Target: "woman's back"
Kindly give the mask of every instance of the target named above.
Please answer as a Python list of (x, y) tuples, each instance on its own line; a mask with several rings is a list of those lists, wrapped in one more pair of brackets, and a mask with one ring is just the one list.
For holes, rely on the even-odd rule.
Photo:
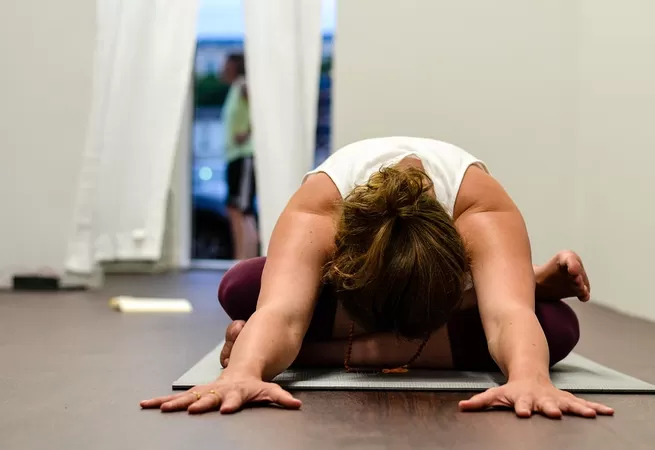
[(336, 151), (321, 165), (306, 175), (305, 179), (310, 175), (322, 172), (330, 177), (343, 198), (347, 197), (355, 187), (365, 184), (373, 174), (382, 168), (392, 166), (409, 157), (419, 158), (424, 170), (432, 182), (436, 196), (449, 215), (453, 215), (455, 201), (466, 170), (473, 164), (487, 171), (485, 164), (477, 158), (460, 148), (448, 143), (432, 139), (396, 136), (370, 139), (352, 143)]

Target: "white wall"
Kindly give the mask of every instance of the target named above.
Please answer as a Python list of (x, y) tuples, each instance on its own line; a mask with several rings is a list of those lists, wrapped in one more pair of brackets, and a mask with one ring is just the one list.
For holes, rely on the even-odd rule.
[(0, 226), (0, 286), (6, 286), (15, 270), (36, 270), (45, 266), (61, 272), (65, 259), (84, 141), (84, 133), (90, 104), (95, 18), (93, 1), (73, 0), (62, 2), (22, 1), (0, 2), (0, 28), (4, 36), (0, 42), (0, 199), (3, 211)]
[(570, 222), (558, 218), (572, 216), (575, 203), (567, 183), (555, 182), (554, 176), (575, 180), (574, 167), (570, 162), (574, 112), (571, 93), (574, 86), (569, 71), (575, 53), (571, 47), (573, 17), (568, 14), (568, 1), (530, 2), (511, 0), (496, 2), (432, 0), (358, 0), (339, 2), (337, 9), (335, 53), (334, 140), (336, 147), (366, 137), (389, 135), (418, 135), (453, 142), (487, 161), (494, 174), (501, 180), (524, 212), (529, 226), (536, 259), (542, 261), (557, 250), (574, 244)]
[(537, 263), (563, 248), (579, 249), (591, 274), (594, 300), (632, 314), (655, 319), (655, 302), (649, 300), (650, 255), (655, 254), (655, 241), (648, 232), (655, 229), (655, 215), (650, 208), (655, 192), (651, 171), (655, 157), (655, 29), (652, 25), (655, 5), (647, 0), (591, 0), (535, 2), (504, 0), (497, 2), (432, 0), (357, 0), (338, 3), (335, 51), (334, 140), (336, 147), (366, 137), (400, 134), (433, 137), (457, 144), (485, 160), (525, 213)]
[(620, 2), (608, 0), (579, 0), (579, 78), (578, 143), (581, 180), (580, 209), (582, 213), (581, 236), (588, 268), (593, 276), (593, 289), (596, 300), (625, 312), (655, 320), (655, 305), (650, 284), (652, 273), (652, 257), (655, 253), (655, 212), (652, 207), (655, 197), (655, 90), (655, 3), (648, 0), (627, 0)]

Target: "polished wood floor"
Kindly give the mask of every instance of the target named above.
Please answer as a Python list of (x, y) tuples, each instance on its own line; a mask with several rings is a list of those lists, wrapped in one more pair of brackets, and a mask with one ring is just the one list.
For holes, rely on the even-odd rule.
[[(469, 414), (458, 413), (456, 405), (466, 394), (378, 392), (304, 392), (297, 395), (305, 402), (302, 411), (284, 411), (271, 408), (252, 408), (233, 416), (172, 414), (139, 410), (138, 400), (170, 391), (170, 383), (216, 344), (228, 322), (214, 299), (220, 275), (210, 272), (195, 272), (181, 275), (111, 277), (103, 291), (53, 294), (0, 294), (0, 446), (3, 450), (52, 449), (282, 449), (504, 449), (652, 449), (655, 441), (655, 396), (589, 396), (593, 400), (605, 402), (616, 408), (616, 417), (591, 420), (567, 417), (557, 422), (538, 417), (523, 421), (506, 411)], [(650, 382), (655, 382), (655, 325), (619, 315), (592, 305), (575, 306), (582, 322), (583, 337), (577, 351), (600, 362)], [(190, 298), (196, 309), (191, 315), (121, 314), (108, 309), (107, 300), (117, 294)]]

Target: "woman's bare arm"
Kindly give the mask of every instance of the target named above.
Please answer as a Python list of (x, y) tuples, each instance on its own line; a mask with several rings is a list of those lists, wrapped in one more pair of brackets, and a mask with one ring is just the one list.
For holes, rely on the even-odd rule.
[(224, 376), (252, 376), (270, 379), (290, 366), (298, 354), (313, 313), (321, 281), (321, 270), (334, 243), (335, 223), (335, 213), (340, 195), (336, 187), (327, 175), (320, 173), (310, 177), (290, 201), (278, 221), (272, 235), (262, 279), (262, 285), (256, 311), (247, 322), (232, 350), (229, 367), (223, 372)]
[(508, 378), (507, 384), (489, 390), (459, 404), (462, 410), (478, 410), (499, 406), (513, 407), (518, 416), (528, 417), (535, 411), (552, 418), (558, 418), (567, 413), (593, 418), (598, 414), (613, 414), (613, 410), (605, 405), (589, 402), (554, 387), (549, 377), (549, 352), (547, 340), (534, 311), (535, 303), (535, 282), (531, 259), (531, 250), (525, 223), (518, 209), (501, 186), (490, 176), (476, 167), (467, 172), (458, 200), (460, 212), (456, 204), (456, 224), (465, 238), (473, 260), (472, 272), (482, 321), (491, 355)]
[(456, 219), (456, 225), (464, 237), (473, 261), (472, 270), (479, 308), (491, 355), (502, 370), (510, 379), (516, 377), (539, 377), (548, 378), (548, 346), (542, 329), (534, 312), (535, 294), (535, 283), (529, 238), (521, 213), (501, 186), (490, 176), (477, 168), (470, 168), (467, 174), (458, 199), (459, 206), (466, 203), (468, 208)]

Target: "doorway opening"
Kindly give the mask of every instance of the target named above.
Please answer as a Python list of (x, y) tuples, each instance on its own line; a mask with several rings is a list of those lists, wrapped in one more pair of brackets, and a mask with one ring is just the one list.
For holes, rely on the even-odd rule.
[[(230, 92), (235, 80), (225, 76), (226, 69), (235, 58), (244, 54), (244, 34), (242, 0), (200, 0), (197, 41), (194, 69), (192, 145), (192, 169), (191, 246), (190, 252), (193, 267), (224, 270), (235, 264), (236, 239), (232, 230), (228, 205), (228, 194), (231, 182), (234, 190), (234, 174), (228, 174), (228, 165), (231, 160), (225, 116), (226, 104), (230, 105)], [(322, 14), (323, 30), (323, 58), (319, 82), (318, 117), (316, 131), (315, 166), (327, 158), (331, 148), (331, 121), (332, 55), (336, 0), (323, 0)], [(255, 194), (252, 201), (254, 224), (257, 224), (257, 199)]]

